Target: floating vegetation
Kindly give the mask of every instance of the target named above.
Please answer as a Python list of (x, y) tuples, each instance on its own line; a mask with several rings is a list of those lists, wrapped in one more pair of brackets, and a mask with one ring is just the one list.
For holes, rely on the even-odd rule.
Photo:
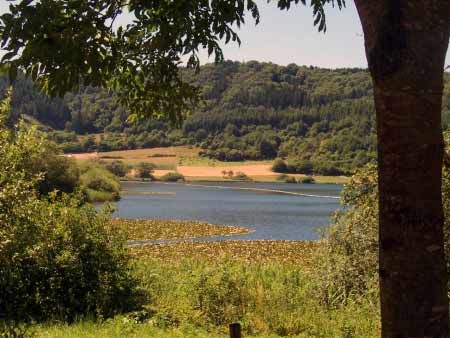
[(140, 240), (185, 239), (203, 237), (209, 237), (228, 236), (249, 233), (249, 230), (244, 228), (234, 226), (216, 225), (198, 221), (159, 220), (122, 219), (114, 218), (116, 219), (112, 219), (113, 226), (123, 229), (127, 235), (127, 240)]
[(131, 247), (130, 250), (133, 256), (141, 258), (146, 257), (160, 259), (165, 261), (176, 262), (184, 258), (203, 259), (210, 261), (218, 261), (224, 258), (235, 260), (239, 260), (251, 263), (269, 262), (290, 263), (302, 263), (303, 267), (311, 264), (315, 253), (321, 244), (320, 242), (306, 241), (283, 241), (261, 240), (227, 240), (225, 241), (185, 241), (173, 243), (153, 244)]
[(122, 195), (176, 195), (176, 192), (162, 192), (144, 191), (133, 191), (123, 190), (119, 193)]

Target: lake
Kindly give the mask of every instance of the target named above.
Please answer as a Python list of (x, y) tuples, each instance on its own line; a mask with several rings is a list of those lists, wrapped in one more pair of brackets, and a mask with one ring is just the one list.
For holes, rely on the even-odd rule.
[[(290, 184), (223, 182), (212, 183), (178, 184), (127, 182), (122, 182), (122, 189), (127, 191), (146, 192), (170, 192), (176, 194), (170, 195), (123, 195), (121, 200), (116, 203), (117, 210), (113, 217), (127, 218), (152, 219), (196, 220), (217, 224), (241, 226), (253, 230), (250, 234), (215, 239), (259, 239), (282, 240), (315, 240), (319, 238), (318, 229), (330, 223), (330, 217), (340, 206), (338, 197), (343, 186), (332, 184)], [(266, 189), (284, 191), (293, 195), (265, 191)], [(328, 197), (314, 197), (294, 195), (301, 194)], [(244, 190), (246, 189), (262, 189), (260, 190)]]

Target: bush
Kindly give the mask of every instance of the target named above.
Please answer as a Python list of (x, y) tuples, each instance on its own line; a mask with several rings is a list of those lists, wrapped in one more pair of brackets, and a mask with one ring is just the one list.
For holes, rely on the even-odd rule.
[(61, 192), (70, 193), (75, 191), (79, 185), (79, 179), (80, 173), (75, 161), (73, 159), (63, 156), (62, 155), (57, 147), (54, 143), (44, 141), (41, 146), (42, 148), (42, 152), (39, 157), (31, 155), (22, 163), (22, 168), (30, 172), (38, 172), (42, 173), (41, 179), (38, 183), (38, 189), (40, 193), (46, 195), (55, 190), (57, 190)]
[(115, 160), (111, 162), (106, 162), (104, 165), (107, 170), (108, 170), (116, 176), (121, 177), (125, 177), (128, 172), (129, 168), (123, 161), (117, 160)]
[(161, 181), (166, 182), (173, 182), (184, 181), (185, 179), (183, 175), (178, 173), (173, 172), (165, 174), (161, 177), (160, 178)]
[(283, 183), (288, 177), (289, 179), (289, 176), (285, 174), (284, 174), (277, 176), (276, 180), (278, 181), (282, 181)]
[(61, 150), (65, 153), (80, 153), (84, 152), (84, 149), (82, 145), (78, 142), (63, 142), (65, 143), (61, 143), (60, 146)]
[(43, 175), (24, 165), (32, 158), (38, 158), (44, 156), (48, 150), (44, 138), (33, 129), (29, 130), (20, 129), (16, 134), (4, 128), (0, 128), (0, 289), (2, 293), (0, 300), (0, 318), (8, 320), (40, 320), (57, 319), (72, 320), (78, 316), (90, 314), (108, 316), (120, 311), (131, 309), (136, 300), (135, 281), (131, 276), (126, 244), (119, 230), (111, 228), (108, 209), (99, 214), (94, 207), (84, 203), (79, 195), (58, 194), (51, 192), (47, 197), (39, 193), (38, 187)]
[(105, 201), (106, 196), (110, 196), (107, 200), (116, 200), (120, 198), (120, 183), (117, 177), (99, 164), (92, 161), (90, 161), (80, 165), (80, 173), (81, 171), (80, 182), (81, 188), (89, 202), (101, 202)]
[(300, 179), (299, 182), (299, 183), (306, 184), (313, 184), (315, 183), (315, 179), (311, 176), (307, 176), (305, 177)]
[(252, 181), (252, 180), (249, 176), (242, 172), (237, 172), (233, 177), (234, 180), (247, 181)]
[(282, 173), (287, 173), (288, 171), (287, 163), (280, 159), (276, 159), (271, 169), (273, 172)]
[(344, 171), (339, 170), (336, 166), (330, 163), (324, 162), (326, 163), (317, 162), (319, 163), (315, 163), (314, 168), (314, 172), (317, 174), (328, 176), (335, 176), (342, 175)]
[[(317, 271), (318, 288), (321, 300), (327, 304), (333, 306), (345, 304), (350, 300), (359, 300), (372, 294), (376, 299), (378, 292), (378, 187), (377, 167), (373, 164), (368, 164), (357, 172), (345, 186), (341, 194), (342, 203), (345, 207), (335, 214), (333, 224), (325, 231), (324, 236), (326, 246), (319, 252), (317, 265), (321, 267)], [(444, 216), (445, 251), (448, 271), (450, 275), (450, 167), (443, 166), (442, 193)], [(447, 146), (450, 142), (450, 134), (445, 135)]]
[(136, 170), (137, 175), (139, 178), (154, 179), (153, 173), (156, 167), (153, 163), (143, 162), (142, 162), (137, 165)]
[(290, 172), (293, 172), (302, 174), (309, 175), (313, 174), (314, 168), (313, 163), (310, 161), (304, 160), (306, 161), (302, 161), (298, 162), (292, 164), (290, 168), (289, 167)]
[(294, 178), (296, 177), (287, 177), (284, 182), (287, 183), (292, 183), (290, 184), (294, 183), (297, 183), (296, 179)]
[(335, 306), (345, 304), (352, 298), (366, 297), (368, 293), (377, 294), (378, 290), (378, 194), (376, 165), (369, 165), (356, 173), (351, 179), (349, 183), (345, 185), (341, 195), (344, 208), (335, 214), (333, 223), (325, 232), (325, 246), (319, 254), (318, 287), (320, 299), (330, 306)]

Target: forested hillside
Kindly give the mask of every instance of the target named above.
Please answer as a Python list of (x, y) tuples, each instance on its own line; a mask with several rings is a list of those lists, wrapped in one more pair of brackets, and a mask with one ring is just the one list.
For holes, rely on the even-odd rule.
[[(270, 63), (248, 62), (226, 62), (218, 65), (209, 64), (202, 67), (199, 73), (183, 70), (183, 78), (200, 87), (203, 102), (188, 116), (181, 129), (173, 128), (166, 120), (146, 120), (134, 125), (127, 124), (127, 111), (118, 104), (114, 94), (101, 89), (89, 87), (83, 88), (77, 93), (71, 93), (62, 98), (48, 99), (37, 91), (31, 81), (22, 77), (14, 83), (13, 104), (14, 115), (28, 114), (40, 122), (53, 128), (48, 135), (62, 145), (66, 152), (103, 151), (174, 145), (197, 144), (203, 149), (202, 155), (226, 161), (269, 159), (278, 157), (287, 158), (292, 170), (329, 174), (350, 173), (356, 168), (375, 158), (375, 118), (370, 77), (365, 69), (343, 69), (333, 70), (294, 65), (280, 66)], [(450, 76), (446, 74), (443, 118), (445, 127), (450, 120)], [(100, 139), (78, 135), (101, 133)], [(0, 81), (0, 90), (9, 85), (3, 77)]]

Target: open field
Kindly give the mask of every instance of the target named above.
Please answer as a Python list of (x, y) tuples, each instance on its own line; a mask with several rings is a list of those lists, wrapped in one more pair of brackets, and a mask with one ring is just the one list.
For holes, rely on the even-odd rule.
[(271, 171), (271, 164), (253, 164), (241, 163), (241, 165), (230, 166), (228, 165), (210, 167), (212, 166), (178, 166), (177, 171), (187, 177), (218, 176), (224, 176), (223, 173), (224, 171), (228, 172), (231, 171), (235, 174), (241, 172), (249, 176), (276, 176), (280, 175)]
[[(178, 172), (185, 176), (188, 181), (215, 181), (222, 182), (231, 180), (223, 175), (223, 171), (227, 172), (231, 171), (235, 174), (239, 172), (243, 173), (250, 177), (254, 182), (268, 182), (273, 183), (278, 182), (277, 178), (280, 174), (271, 171), (272, 161), (223, 162), (198, 156), (200, 149), (183, 146), (179, 147), (155, 148), (97, 153), (89, 153), (68, 155), (78, 160), (87, 160), (96, 158), (106, 161), (120, 160), (131, 166), (136, 165), (141, 162), (146, 162), (155, 164), (157, 168), (153, 174), (158, 178), (170, 172)], [(343, 184), (348, 182), (349, 178), (344, 176), (314, 176), (316, 183), (328, 183)], [(305, 177), (305, 175), (297, 174), (291, 174), (287, 175), (297, 179)], [(135, 174), (132, 169), (129, 173), (131, 177)]]
[(147, 162), (155, 164), (158, 169), (170, 169), (174, 170), (180, 166), (190, 167), (223, 168), (225, 167), (230, 170), (239, 171), (236, 167), (240, 167), (248, 165), (265, 165), (270, 166), (273, 161), (256, 161), (234, 162), (224, 162), (199, 156), (199, 148), (183, 146), (177, 147), (153, 148), (130, 150), (106, 152), (101, 152), (74, 154), (68, 155), (73, 158), (81, 160), (87, 159), (98, 158), (105, 161), (120, 160), (127, 164), (134, 165), (141, 162)]

